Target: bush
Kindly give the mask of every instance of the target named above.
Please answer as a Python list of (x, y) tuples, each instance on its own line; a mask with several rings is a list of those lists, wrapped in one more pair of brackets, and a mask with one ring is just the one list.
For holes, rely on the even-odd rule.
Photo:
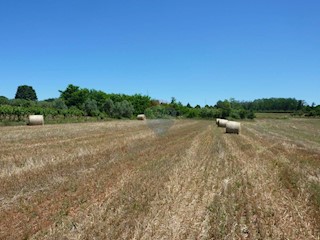
[(123, 100), (125, 101), (115, 103), (113, 112), (113, 116), (117, 118), (131, 118), (133, 114), (134, 110), (134, 108), (132, 104), (126, 100)]
[(240, 115), (238, 110), (231, 110), (230, 117), (230, 118), (235, 119), (240, 119)]
[(196, 109), (191, 109), (186, 113), (186, 117), (189, 118), (195, 118), (199, 117), (199, 111)]
[(145, 113), (146, 117), (150, 119), (167, 119), (172, 117), (176, 117), (176, 111), (174, 108), (158, 105), (160, 106), (149, 107), (151, 108), (146, 109), (144, 113)]
[(103, 107), (104, 112), (108, 114), (108, 116), (112, 117), (113, 116), (114, 108), (115, 107), (114, 104), (113, 100), (109, 98), (110, 99), (106, 99), (106, 100)]
[(247, 116), (248, 119), (252, 119), (256, 118), (256, 116), (254, 112), (253, 111), (249, 111), (248, 115)]
[(25, 107), (33, 107), (37, 104), (34, 101), (22, 99), (14, 99), (10, 101), (10, 105), (14, 106)]
[(59, 98), (57, 99), (56, 99), (52, 102), (52, 106), (56, 109), (62, 110), (64, 109), (68, 109), (68, 108), (63, 99)]
[(0, 96), (0, 105), (8, 105), (9, 103), (9, 99), (3, 96)]
[(88, 99), (87, 99), (84, 104), (84, 110), (88, 116), (98, 116), (99, 114), (99, 112), (96, 100)]

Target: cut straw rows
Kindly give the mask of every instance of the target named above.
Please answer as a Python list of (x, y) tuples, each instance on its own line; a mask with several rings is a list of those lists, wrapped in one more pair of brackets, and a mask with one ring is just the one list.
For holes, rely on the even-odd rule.
[[(6, 151), (5, 147), (0, 147), (0, 152), (4, 157), (0, 162), (6, 169), (3, 173), (0, 203), (0, 239), (7, 239), (197, 239), (319, 239), (319, 211), (316, 207), (316, 200), (310, 186), (317, 186), (319, 173), (319, 145), (317, 138), (312, 140), (306, 135), (297, 136), (302, 132), (307, 133), (308, 128), (298, 129), (287, 135), (276, 134), (278, 127), (273, 128), (269, 122), (245, 123), (241, 136), (224, 134), (209, 121), (176, 121), (167, 134), (160, 137), (140, 121), (104, 124), (83, 124), (66, 126), (62, 125), (65, 135), (58, 131), (59, 126), (43, 126), (38, 133), (22, 128), (4, 128), (5, 133), (0, 139), (10, 151)], [(30, 150), (20, 154), (12, 151), (18, 145)], [(22, 135), (28, 142), (22, 144), (18, 137)], [(50, 137), (46, 142), (44, 127)], [(307, 146), (308, 140), (313, 142), (312, 148)], [(291, 128), (283, 123), (282, 128)]]
[[(281, 164), (281, 159), (285, 159), (286, 163), (291, 161), (284, 155), (278, 153), (287, 153), (284, 148), (273, 150), (274, 144), (265, 142), (263, 146), (269, 145), (271, 147), (259, 153), (256, 150), (259, 146), (257, 139), (247, 138), (241, 137), (240, 139), (228, 138), (225, 136), (228, 147), (235, 155), (236, 159), (241, 162), (244, 167), (242, 174), (247, 175), (251, 188), (248, 188), (247, 193), (249, 197), (248, 202), (259, 206), (259, 210), (252, 213), (256, 220), (262, 227), (258, 230), (262, 238), (270, 237), (276, 239), (283, 237), (290, 239), (316, 239), (320, 236), (315, 224), (315, 220), (310, 214), (313, 210), (310, 208), (309, 203), (303, 195), (292, 196), (290, 192), (285, 189), (279, 180), (279, 172), (273, 163)], [(251, 226), (251, 227), (254, 232), (254, 226)]]

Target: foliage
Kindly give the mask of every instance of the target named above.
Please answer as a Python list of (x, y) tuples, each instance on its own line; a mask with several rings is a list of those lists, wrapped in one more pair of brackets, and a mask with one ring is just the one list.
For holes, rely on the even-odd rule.
[(147, 118), (152, 119), (166, 119), (174, 117), (176, 117), (176, 113), (175, 109), (170, 107), (171, 106), (165, 105), (160, 105), (158, 106), (154, 106), (147, 109), (144, 112)]
[(107, 99), (108, 99), (108, 95), (102, 91), (92, 90), (90, 90), (88, 98), (89, 97), (91, 100), (95, 100), (97, 105), (98, 110), (102, 112), (103, 112), (104, 105)]
[(218, 101), (215, 107), (221, 109), (222, 113), (221, 111), (221, 118), (226, 118), (230, 115), (231, 111), (231, 105), (229, 101), (227, 100), (223, 100), (225, 101)]
[(36, 103), (34, 101), (22, 99), (14, 99), (9, 102), (9, 104), (13, 106), (28, 107), (32, 107), (36, 105)]
[(55, 99), (52, 103), (52, 107), (59, 110), (63, 110), (68, 109), (68, 108), (63, 99), (59, 98)]
[(252, 119), (256, 118), (256, 117), (255, 113), (251, 110), (250, 112), (249, 110), (247, 117), (248, 119)]
[(221, 111), (220, 110), (207, 107), (200, 109), (200, 111), (199, 116), (204, 119), (208, 119), (219, 118), (221, 114)]
[(109, 115), (110, 117), (113, 116), (114, 108), (115, 107), (114, 104), (113, 100), (109, 98), (107, 99), (106, 100), (103, 107), (103, 111)]
[(145, 110), (146, 109), (151, 106), (151, 98), (149, 96), (139, 95), (141, 94), (136, 94), (134, 95), (129, 97), (128, 101), (131, 102), (134, 108), (134, 115), (137, 115), (143, 113)]
[(77, 108), (81, 109), (87, 99), (88, 99), (89, 95), (89, 90), (87, 89), (80, 89), (80, 87), (70, 84), (65, 91), (60, 91), (60, 97), (64, 100), (66, 105), (69, 107), (76, 106)]
[(242, 106), (248, 110), (251, 110), (259, 112), (269, 111), (278, 112), (287, 112), (300, 110), (306, 105), (304, 101), (300, 100), (297, 100), (293, 98), (265, 98), (263, 99), (259, 99), (255, 100), (252, 102), (247, 102), (241, 103)]
[(116, 102), (114, 105), (113, 113), (112, 116), (116, 118), (131, 118), (133, 114), (134, 110), (134, 108), (132, 104), (126, 100), (125, 100), (121, 102)]
[(34, 101), (37, 101), (37, 96), (35, 90), (34, 91), (33, 87), (25, 85), (21, 85), (23, 86), (18, 86), (17, 91), (15, 97), (15, 99), (22, 99)]
[(9, 104), (9, 99), (4, 96), (0, 96), (0, 105), (5, 105)]
[(132, 95), (108, 93), (92, 89), (91, 90), (70, 84), (65, 90), (60, 90), (60, 97), (55, 99), (53, 98), (37, 102), (31, 99), (30, 93), (26, 94), (27, 91), (35, 93), (32, 87), (28, 86), (19, 86), (16, 96), (16, 99), (10, 100), (0, 95), (1, 119), (21, 120), (29, 114), (41, 114), (53, 117), (63, 116), (63, 118), (89, 116), (99, 118), (111, 117), (114, 118), (131, 118), (135, 115), (145, 113), (148, 118), (170, 118), (174, 117), (185, 118), (192, 118), (211, 119), (218, 118), (241, 119), (255, 119), (255, 112), (286, 112), (291, 113), (296, 116), (304, 116), (313, 117), (320, 116), (320, 106), (313, 105), (309, 106), (303, 101), (292, 98), (279, 98), (259, 99), (252, 101), (238, 101), (233, 98), (226, 100), (220, 100), (214, 105), (207, 105), (203, 107), (199, 105), (192, 107), (190, 103), (184, 105), (175, 98), (172, 97), (170, 102), (164, 102), (139, 94)]
[(87, 99), (84, 104), (83, 108), (87, 115), (90, 116), (97, 116), (99, 115), (98, 104), (97, 106), (97, 101), (93, 99)]

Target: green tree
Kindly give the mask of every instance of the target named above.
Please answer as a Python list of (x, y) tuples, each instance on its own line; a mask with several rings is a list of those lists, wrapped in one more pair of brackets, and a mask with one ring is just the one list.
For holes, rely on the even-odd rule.
[(68, 108), (63, 99), (59, 98), (55, 99), (52, 103), (52, 105), (55, 109), (62, 110), (68, 109)]
[(158, 106), (154, 106), (149, 108), (145, 110), (145, 116), (146, 114), (147, 118), (160, 119), (167, 119), (173, 117), (177, 116), (176, 115), (175, 109), (171, 107), (167, 106), (160, 105)]
[(242, 109), (239, 110), (239, 115), (241, 119), (243, 119), (247, 118), (248, 112), (246, 110)]
[(255, 114), (252, 110), (250, 111), (249, 112), (247, 116), (248, 119), (252, 119), (256, 118)]
[(114, 109), (115, 105), (114, 107), (114, 103), (112, 99), (109, 98), (107, 99), (106, 100), (103, 107), (104, 112), (108, 114), (111, 117), (113, 117)]
[(22, 99), (34, 101), (37, 101), (37, 96), (35, 91), (32, 86), (22, 85), (23, 86), (18, 86), (17, 91), (15, 97), (15, 99)]
[(195, 118), (199, 117), (200, 112), (199, 109), (194, 109), (193, 108), (189, 109), (190, 110), (186, 113), (186, 117), (189, 118)]
[(116, 102), (114, 106), (113, 115), (114, 117), (119, 118), (131, 118), (133, 114), (134, 110), (134, 108), (132, 104), (129, 101), (125, 100), (121, 102)]
[(89, 97), (89, 90), (85, 88), (84, 89), (80, 89), (80, 87), (70, 84), (66, 89), (67, 90), (61, 91), (60, 89), (60, 97), (64, 100), (66, 105), (69, 107), (75, 106), (76, 107), (80, 109), (84, 106), (84, 104)]
[(131, 96), (126, 99), (128, 101), (133, 105), (134, 109), (134, 113), (135, 115), (139, 114), (144, 113), (145, 110), (154, 104), (156, 103), (154, 102), (152, 102), (151, 98), (148, 96), (138, 94), (134, 94), (136, 95)]
[(90, 90), (89, 97), (91, 99), (96, 101), (98, 109), (102, 112), (103, 111), (103, 107), (107, 98), (108, 98), (108, 96), (105, 92), (101, 91), (94, 90)]
[(0, 96), (0, 105), (8, 105), (9, 103), (9, 99), (4, 96)]
[(223, 100), (225, 101), (218, 101), (215, 107), (220, 108), (222, 111), (221, 117), (224, 118), (226, 118), (230, 115), (231, 111), (231, 105), (229, 101), (227, 100)]
[(83, 108), (85, 112), (86, 112), (88, 116), (98, 116), (99, 114), (98, 106), (97, 105), (97, 101), (93, 99), (87, 99), (84, 104), (84, 107)]

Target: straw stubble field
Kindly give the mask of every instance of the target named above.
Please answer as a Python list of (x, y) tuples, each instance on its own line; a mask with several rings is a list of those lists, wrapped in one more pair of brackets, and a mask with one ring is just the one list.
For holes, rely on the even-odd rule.
[(320, 120), (265, 120), (243, 123), (241, 135), (225, 134), (223, 128), (217, 128), (213, 121), (176, 121), (167, 134), (158, 135), (143, 122), (135, 121), (119, 121), (104, 123), (71, 124), (34, 127), (1, 127), (0, 144), (0, 239), (320, 239)]

